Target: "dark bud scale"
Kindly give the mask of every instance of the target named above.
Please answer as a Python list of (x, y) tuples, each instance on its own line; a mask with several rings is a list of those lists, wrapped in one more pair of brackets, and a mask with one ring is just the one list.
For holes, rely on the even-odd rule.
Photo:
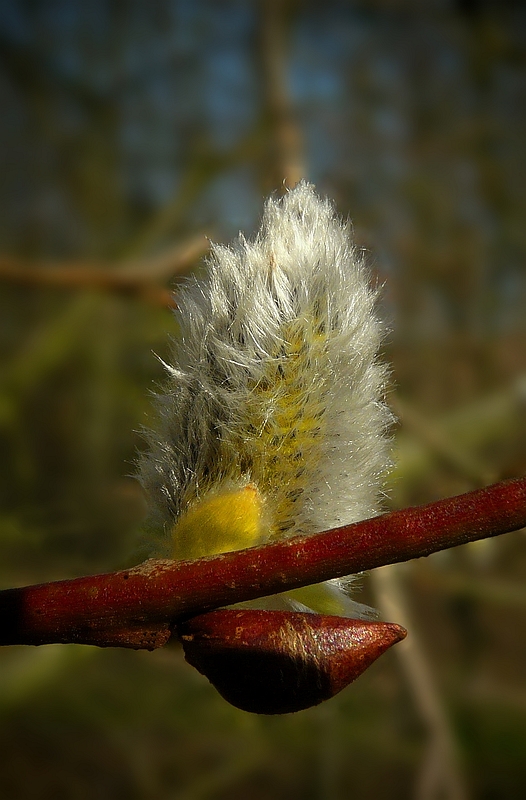
[(406, 631), (396, 624), (352, 619), (326, 615), (277, 611), (227, 609), (215, 611), (195, 617), (178, 625), (178, 633), (183, 645), (186, 660), (207, 678), (227, 701), (242, 710), (262, 714), (280, 714), (294, 712), (316, 705), (334, 696), (354, 680), (387, 649), (406, 636)]

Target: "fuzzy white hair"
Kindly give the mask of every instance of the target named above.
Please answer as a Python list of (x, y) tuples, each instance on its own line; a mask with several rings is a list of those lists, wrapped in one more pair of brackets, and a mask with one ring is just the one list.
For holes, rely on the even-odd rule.
[[(319, 198), (311, 185), (303, 182), (280, 199), (269, 199), (265, 206), (261, 228), (252, 242), (240, 235), (230, 247), (213, 245), (205, 280), (190, 279), (176, 297), (181, 335), (174, 345), (173, 366), (167, 366), (168, 381), (158, 400), (159, 424), (156, 432), (148, 432), (149, 450), (141, 460), (140, 475), (158, 523), (169, 529), (192, 505), (215, 493), (250, 486), (257, 489), (264, 501), (265, 538), (315, 533), (378, 514), (382, 480), (389, 462), (387, 429), (392, 418), (382, 401), (387, 371), (377, 360), (382, 328), (375, 314), (376, 291), (370, 287), (368, 271), (351, 241), (350, 225), (340, 221), (329, 201)], [(345, 580), (330, 582), (339, 588), (345, 585)]]

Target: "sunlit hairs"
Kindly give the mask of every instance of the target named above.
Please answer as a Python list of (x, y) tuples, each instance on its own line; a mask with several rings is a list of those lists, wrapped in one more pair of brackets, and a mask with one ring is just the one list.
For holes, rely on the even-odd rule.
[[(157, 400), (158, 427), (147, 434), (149, 447), (141, 462), (140, 476), (149, 496), (153, 518), (166, 532), (172, 558), (187, 559), (253, 546), (270, 539), (317, 532), (378, 514), (383, 475), (389, 462), (387, 428), (391, 416), (382, 401), (387, 369), (376, 360), (382, 332), (375, 311), (375, 294), (362, 258), (352, 244), (350, 225), (340, 220), (329, 201), (319, 198), (311, 185), (302, 182), (282, 198), (267, 200), (260, 229), (253, 241), (240, 234), (231, 246), (213, 245), (205, 280), (189, 279), (177, 296), (177, 314), (180, 330), (167, 371), (167, 380)], [(347, 597), (348, 579), (290, 592), (285, 597), (292, 606), (343, 614), (357, 611)]]

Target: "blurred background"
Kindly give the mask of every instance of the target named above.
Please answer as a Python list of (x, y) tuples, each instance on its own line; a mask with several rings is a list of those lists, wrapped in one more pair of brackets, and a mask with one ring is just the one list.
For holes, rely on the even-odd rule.
[[(389, 402), (398, 417), (387, 508), (427, 502), (526, 472), (526, 10), (521, 2), (465, 0), (319, 2), (226, 0), (0, 0), (0, 586), (7, 587), (115, 569), (138, 562), (149, 553), (143, 534), (145, 502), (133, 475), (143, 427), (151, 420), (152, 392), (176, 329), (169, 306), (179, 276), (199, 269), (210, 238), (221, 242), (257, 227), (264, 196), (306, 176), (353, 221), (357, 245), (365, 249), (376, 281), (384, 285), (381, 308), (390, 330), (384, 354), (393, 366)], [(411, 631), (407, 642), (386, 655), (340, 696), (321, 707), (283, 718), (254, 717), (229, 707), (173, 646), (151, 653), (75, 646), (13, 647), (0, 651), (0, 796), (7, 798), (115, 798), (164, 800), (210, 798), (348, 798), (447, 800), (524, 798), (526, 783), (526, 537), (524, 531), (370, 574), (359, 597)]]

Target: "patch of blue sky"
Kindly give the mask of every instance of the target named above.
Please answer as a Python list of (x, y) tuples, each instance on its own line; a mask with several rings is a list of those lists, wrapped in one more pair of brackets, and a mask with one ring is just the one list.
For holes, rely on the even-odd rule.
[(289, 73), (289, 87), (294, 99), (299, 102), (333, 102), (340, 98), (342, 93), (342, 80), (335, 68), (325, 63), (321, 58), (318, 63), (311, 57), (308, 63), (298, 57), (292, 63)]
[(241, 229), (249, 237), (255, 229), (257, 225), (261, 211), (261, 197), (256, 187), (252, 168), (248, 166), (242, 166), (216, 178), (206, 190), (197, 207), (195, 217), (197, 224), (205, 229), (213, 226), (216, 232), (216, 238), (223, 241), (229, 241), (238, 234)]
[(306, 177), (317, 185), (322, 184), (328, 175), (336, 169), (342, 158), (340, 143), (338, 139), (328, 138), (326, 127), (326, 121), (318, 118), (308, 119), (304, 129), (306, 161), (309, 166), (309, 173)]
[(35, 21), (41, 28), (45, 28), (47, 34), (59, 41), (64, 42), (72, 37), (76, 39), (83, 30), (84, 26), (85, 11), (82, 4), (77, 0), (53, 0), (35, 7)]
[(51, 55), (54, 64), (61, 74), (71, 79), (82, 79), (89, 83), (90, 77), (86, 62), (85, 54), (78, 41), (83, 34), (82, 24), (83, 16), (78, 3), (57, 2), (51, 4), (41, 12), (41, 18), (35, 22), (41, 32), (45, 28), (45, 35), (48, 46), (48, 51)]
[(366, 18), (357, 9), (353, 9), (349, 4), (341, 7), (328, 6), (324, 9), (320, 6), (315, 5), (305, 11), (297, 21), (297, 31), (295, 39), (295, 49), (306, 54), (312, 53), (327, 62), (340, 63), (355, 54), (369, 37), (370, 33), (370, 25)]
[(370, 73), (378, 86), (388, 93), (397, 92), (403, 89), (407, 77), (405, 73), (403, 61), (400, 59), (399, 54), (387, 54), (377, 51), (370, 65)]
[(248, 3), (244, 0), (224, 0), (219, 3), (215, 0), (205, 0), (202, 4), (202, 15), (208, 19), (209, 30), (213, 31), (214, 39), (232, 43), (246, 38), (247, 34), (251, 34), (256, 20), (257, 8), (256, 3)]
[(289, 86), (295, 100), (299, 102), (335, 102), (341, 99), (343, 88), (341, 76), (341, 46), (343, 39), (341, 32), (335, 31), (332, 25), (321, 15), (313, 19), (307, 14), (304, 20), (300, 20), (297, 33), (292, 46), (289, 73)]
[(3, 0), (0, 3), (0, 28), (1, 34), (10, 40), (22, 44), (28, 44), (32, 38), (32, 34), (31, 25), (27, 13), (25, 13), (22, 4), (16, 0)]
[(253, 123), (256, 110), (256, 88), (252, 70), (247, 54), (240, 49), (234, 50), (223, 48), (210, 53), (206, 61), (206, 74), (203, 82), (205, 111), (216, 146), (226, 148), (234, 146), (236, 142), (249, 128)]
[(173, 144), (174, 138), (164, 120), (159, 120), (154, 117), (146, 120), (140, 116), (125, 119), (121, 127), (121, 143), (125, 152), (131, 154), (139, 154), (144, 162), (155, 160), (161, 152), (165, 155), (166, 147), (170, 143), (169, 153), (173, 153)]
[(141, 196), (153, 206), (161, 207), (173, 199), (176, 194), (178, 181), (173, 170), (167, 169), (166, 164), (163, 163), (156, 166), (149, 164), (146, 169), (138, 170), (134, 178), (135, 189)]
[(404, 141), (407, 137), (409, 130), (406, 117), (401, 113), (399, 109), (392, 106), (383, 105), (375, 108), (372, 114), (373, 122), (376, 131), (384, 138), (399, 142)]

